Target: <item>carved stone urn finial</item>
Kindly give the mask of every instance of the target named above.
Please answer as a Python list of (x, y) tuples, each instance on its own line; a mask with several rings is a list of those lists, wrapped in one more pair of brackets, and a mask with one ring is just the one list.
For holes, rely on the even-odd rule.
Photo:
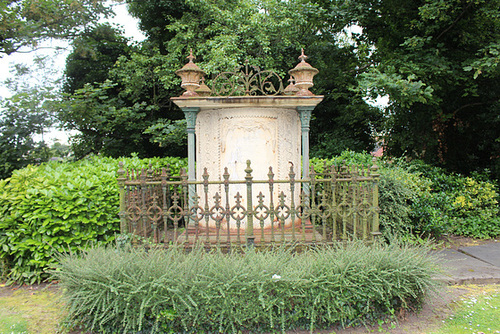
[(319, 71), (313, 67), (305, 61), (308, 57), (304, 53), (304, 49), (302, 48), (301, 56), (298, 57), (301, 61), (295, 68), (289, 71), (289, 74), (294, 78), (295, 82), (295, 86), (298, 90), (295, 95), (300, 96), (313, 96), (314, 94), (307, 89), (313, 86), (313, 78)]
[(192, 49), (190, 49), (190, 55), (186, 58), (190, 60), (183, 68), (176, 71), (175, 73), (180, 76), (182, 80), (181, 87), (187, 90), (180, 97), (199, 97), (195, 90), (200, 87), (200, 82), (201, 78), (205, 75), (205, 72), (198, 67), (192, 60), (196, 58), (193, 54)]

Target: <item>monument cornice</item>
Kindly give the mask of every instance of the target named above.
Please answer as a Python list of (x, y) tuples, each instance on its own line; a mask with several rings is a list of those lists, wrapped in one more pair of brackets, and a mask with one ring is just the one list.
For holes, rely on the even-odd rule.
[(230, 108), (274, 108), (272, 107), (282, 108), (313, 107), (320, 103), (323, 100), (324, 96), (314, 95), (312, 96), (249, 96), (199, 97), (171, 97), (172, 102), (182, 109), (187, 108), (200, 108), (200, 110)]

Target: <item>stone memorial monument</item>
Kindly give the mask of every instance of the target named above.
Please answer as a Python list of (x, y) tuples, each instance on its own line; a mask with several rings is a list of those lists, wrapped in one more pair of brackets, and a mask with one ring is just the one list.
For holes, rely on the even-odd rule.
[[(284, 89), (281, 79), (274, 72), (260, 70), (247, 64), (239, 71), (221, 73), (211, 81), (212, 88), (207, 87), (204, 82), (205, 73), (193, 62), (195, 58), (191, 52), (188, 63), (181, 69), (176, 72), (182, 79), (182, 86), (186, 91), (180, 96), (171, 100), (184, 111), (187, 120), (188, 142), (188, 173), (190, 181), (201, 181), (208, 177), (214, 180), (222, 180), (224, 174), (229, 174), (231, 180), (244, 180), (250, 167), (254, 183), (252, 198), (248, 198), (244, 184), (234, 185), (230, 188), (230, 201), (240, 200), (244, 207), (250, 201), (257, 203), (259, 193), (276, 198), (282, 192), (290, 200), (290, 190), (282, 184), (276, 184), (273, 194), (269, 194), (269, 187), (266, 183), (258, 184), (257, 180), (268, 180), (270, 171), (276, 180), (284, 180), (289, 178), (290, 167), (293, 166), (298, 178), (308, 179), (309, 173), (309, 124), (312, 110), (322, 101), (323, 96), (316, 96), (308, 90), (313, 86), (313, 78), (319, 71), (306, 62), (303, 49), (299, 64), (290, 71), (290, 84)], [(218, 192), (220, 194), (222, 185), (210, 185), (209, 196), (203, 195), (201, 189), (202, 185), (190, 188), (190, 199), (198, 195), (201, 206)], [(215, 221), (208, 221), (206, 228), (214, 228)], [(296, 191), (294, 200), (298, 204), (300, 191)], [(264, 229), (269, 228), (272, 222), (265, 222)], [(236, 227), (229, 223), (229, 230)], [(255, 230), (263, 227), (255, 225)]]

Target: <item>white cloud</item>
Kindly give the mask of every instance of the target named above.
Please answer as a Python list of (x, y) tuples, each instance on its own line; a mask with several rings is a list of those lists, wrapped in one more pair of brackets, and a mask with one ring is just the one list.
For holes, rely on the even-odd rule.
[(116, 15), (108, 20), (103, 20), (102, 23), (107, 21), (113, 24), (118, 24), (123, 28), (125, 37), (131, 38), (134, 41), (138, 42), (143, 41), (146, 37), (138, 27), (138, 23), (139, 21), (135, 18), (129, 15), (127, 8), (125, 3), (119, 3), (113, 5), (113, 9)]

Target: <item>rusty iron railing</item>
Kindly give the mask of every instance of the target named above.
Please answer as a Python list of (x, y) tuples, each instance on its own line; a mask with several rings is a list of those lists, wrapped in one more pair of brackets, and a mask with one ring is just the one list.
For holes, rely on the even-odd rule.
[(231, 180), (227, 168), (220, 180), (211, 180), (206, 170), (201, 181), (189, 181), (186, 172), (182, 169), (179, 176), (172, 175), (167, 167), (160, 170), (124, 170), (120, 163), (118, 182), (120, 191), (120, 210), (121, 232), (132, 234), (134, 242), (145, 241), (167, 247), (173, 244), (180, 244), (187, 247), (200, 243), (213, 247), (263, 246), (282, 243), (325, 244), (354, 237), (370, 240), (379, 234), (378, 199), (378, 167), (374, 164), (369, 168), (354, 166), (325, 166), (320, 174), (311, 168), (309, 179), (297, 179), (292, 165), (287, 180), (274, 180), (274, 173), (270, 167), (267, 180), (253, 180), (251, 167), (248, 160), (245, 180)]

